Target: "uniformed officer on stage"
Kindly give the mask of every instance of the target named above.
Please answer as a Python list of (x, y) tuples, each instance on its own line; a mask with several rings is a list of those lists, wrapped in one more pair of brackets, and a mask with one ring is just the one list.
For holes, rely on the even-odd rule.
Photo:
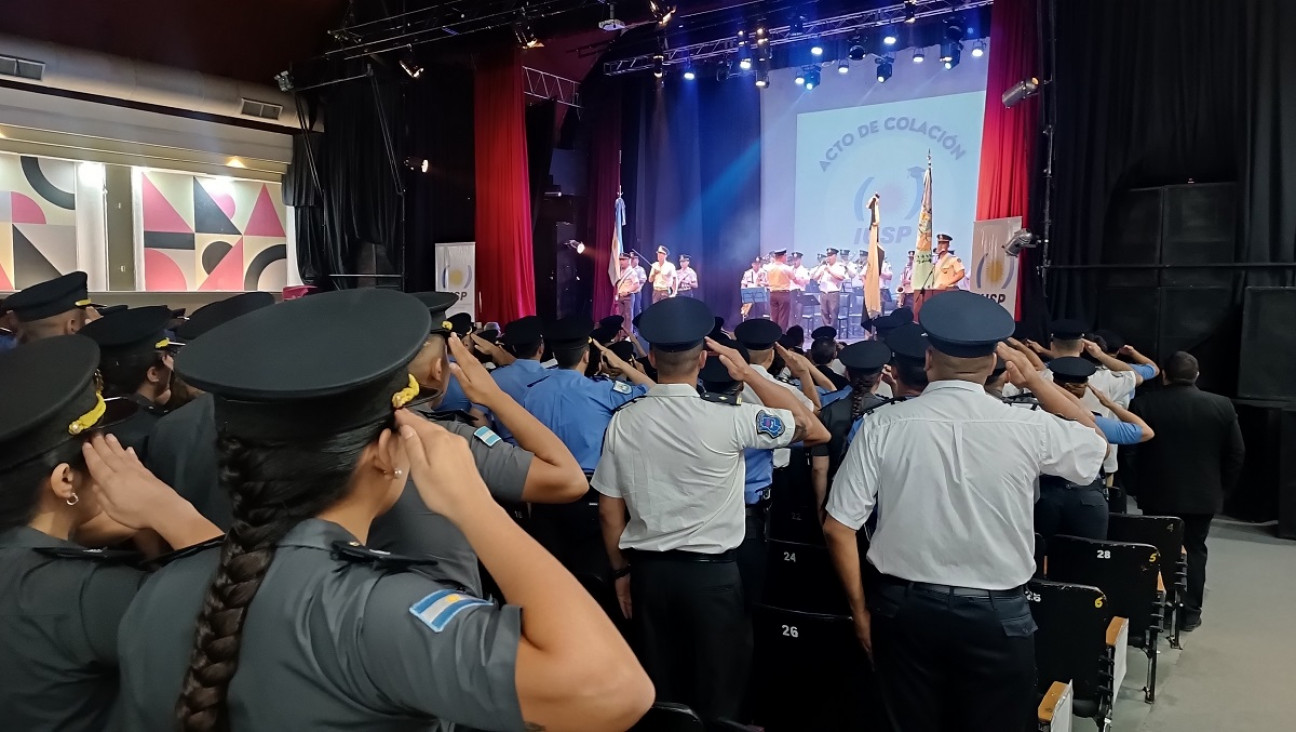
[(835, 476), (844, 456), (848, 436), (854, 423), (869, 410), (889, 401), (876, 395), (884, 366), (892, 359), (892, 351), (886, 344), (879, 341), (860, 341), (842, 348), (839, 356), (846, 369), (850, 384), (841, 398), (823, 408), (818, 416), (831, 435), (830, 441), (811, 450), (811, 472), (817, 507), (822, 511), (830, 482)]
[(23, 343), (77, 332), (87, 323), (87, 308), (92, 304), (87, 292), (87, 276), (85, 272), (76, 271), (26, 288), (6, 298), (5, 305), (16, 321), (18, 342)]
[[(217, 529), (160, 483), (161, 498), (138, 500), (125, 516), (103, 493), (124, 481), (130, 493), (139, 481), (157, 482), (118, 442), (104, 440), (100, 433), (107, 422), (121, 416), (110, 411), (97, 387), (98, 348), (93, 341), (73, 335), (41, 339), (0, 355), (0, 489), (0, 683), (0, 727), (27, 732), (97, 732), (115, 728), (118, 693), (118, 625), (145, 576), (134, 553), (88, 549), (72, 541), (82, 528), (108, 510), (134, 527), (155, 530), (174, 546), (184, 547), (219, 534)], [(129, 413), (136, 405), (124, 401), (115, 405)]]
[(735, 718), (742, 703), (751, 658), (752, 638), (734, 551), (744, 538), (743, 451), (748, 448), (773, 449), (804, 439), (810, 446), (828, 439), (822, 425), (784, 388), (757, 374), (735, 350), (709, 340), (705, 345), (723, 361), (731, 376), (752, 389), (765, 406), (704, 401), (698, 390), (699, 371), (705, 363), (704, 339), (713, 326), (713, 316), (703, 301), (674, 297), (646, 309), (638, 328), (651, 345), (650, 355), (661, 383), (617, 412), (608, 426), (603, 455), (591, 484), (599, 493), (606, 548), (616, 576), (616, 588), (623, 612), (639, 630), (640, 655), (662, 701), (686, 703), (706, 719)]
[[(1013, 333), (1013, 318), (997, 304), (973, 293), (951, 292), (932, 297), (919, 316), (931, 344), (925, 361), (930, 383), (920, 397), (874, 410), (849, 448), (828, 499), (824, 534), (848, 597), (859, 640), (872, 655), (883, 695), (899, 729), (908, 732), (964, 730), (1007, 732), (1027, 729), (1035, 699), (1034, 623), (1022, 588), (1035, 571), (1033, 526), (1034, 476), (1048, 472), (1077, 482), (1089, 480), (1098, 470), (1107, 446), (1088, 413), (1066, 397), (1048, 389), (1040, 393), (1044, 412), (1015, 409), (984, 393), (984, 383), (995, 364), (996, 344)], [(867, 559), (879, 574), (875, 587), (863, 588), (856, 534), (876, 508), (878, 516)], [(1042, 378), (1015, 350), (998, 346), (1014, 383), (1037, 386)]]
[[(468, 727), (476, 729), (627, 728), (651, 705), (652, 687), (607, 616), (572, 577), (534, 543), (490, 497), (464, 440), (400, 407), (420, 391), (406, 366), (427, 341), (430, 322), (426, 305), (398, 291), (364, 289), (326, 293), (265, 308), (208, 334), (179, 355), (177, 367), (190, 383), (213, 394), (234, 521), (223, 545), (172, 559), (150, 579), (120, 625), (124, 729), (327, 729), (401, 730)], [(472, 543), (509, 603), (499, 607), (442, 579), (440, 567), (366, 549), (372, 521), (395, 502), (411, 477), (427, 510), (446, 516)], [(338, 330), (348, 333), (348, 349), (336, 348)], [(294, 364), (301, 369), (265, 369), (262, 364)]]
[(91, 338), (100, 346), (100, 370), (106, 396), (127, 399), (137, 404), (139, 408), (131, 417), (110, 430), (125, 447), (132, 448), (141, 459), (147, 460), (149, 437), (155, 425), (165, 413), (164, 409), (171, 383), (173, 345), (166, 335), (165, 329), (171, 318), (171, 310), (164, 306), (151, 306), (120, 311), (88, 323), (81, 331), (81, 335)]

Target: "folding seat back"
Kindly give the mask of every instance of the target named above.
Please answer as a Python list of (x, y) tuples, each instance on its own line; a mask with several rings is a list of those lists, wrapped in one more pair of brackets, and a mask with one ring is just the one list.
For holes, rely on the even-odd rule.
[(1161, 601), (1159, 585), (1160, 552), (1151, 544), (1093, 540), (1067, 536), (1058, 536), (1048, 543), (1048, 579), (1058, 581), (1099, 587), (1107, 598), (1112, 614), (1130, 619), (1130, 637), (1155, 639), (1154, 633), (1159, 630)]
[(1113, 615), (1104, 593), (1097, 587), (1044, 580), (1033, 580), (1028, 585), (1027, 594), (1033, 616), (1039, 629), (1036, 635), (1036, 665), (1040, 692), (1047, 692), (1051, 684), (1058, 681), (1071, 681), (1077, 714), (1091, 718), (1112, 700), (1109, 680), (1105, 679), (1106, 631)]
[(788, 467), (775, 470), (770, 502), (768, 536), (772, 539), (802, 543), (823, 545), (824, 541), (811, 479), (808, 452), (803, 448), (792, 448)]
[(823, 546), (771, 540), (767, 543), (768, 559), (764, 603), (778, 608), (803, 612), (842, 615), (849, 615), (849, 605), (827, 548)]

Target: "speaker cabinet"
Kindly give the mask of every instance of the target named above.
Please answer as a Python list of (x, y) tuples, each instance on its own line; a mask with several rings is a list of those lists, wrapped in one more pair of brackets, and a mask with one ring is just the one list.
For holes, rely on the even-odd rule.
[(1272, 400), (1296, 400), (1296, 298), (1296, 288), (1272, 287), (1252, 287), (1246, 289), (1243, 310), (1238, 385), (1238, 394), (1240, 398)]

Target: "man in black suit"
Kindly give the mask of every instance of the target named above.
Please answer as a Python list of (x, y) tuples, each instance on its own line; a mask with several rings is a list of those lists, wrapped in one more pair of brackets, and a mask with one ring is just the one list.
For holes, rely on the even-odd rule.
[(1188, 571), (1188, 586), (1182, 630), (1193, 630), (1201, 624), (1207, 554), (1206, 540), (1212, 517), (1222, 509), (1224, 494), (1233, 489), (1242, 468), (1245, 450), (1235, 409), (1227, 398), (1199, 390), (1196, 386), (1199, 370), (1197, 359), (1182, 350), (1170, 357), (1163, 367), (1164, 388), (1138, 397), (1132, 402), (1131, 411), (1145, 420), (1158, 437), (1139, 447), (1136, 468), (1139, 490), (1138, 502), (1145, 514), (1178, 516), (1184, 521)]

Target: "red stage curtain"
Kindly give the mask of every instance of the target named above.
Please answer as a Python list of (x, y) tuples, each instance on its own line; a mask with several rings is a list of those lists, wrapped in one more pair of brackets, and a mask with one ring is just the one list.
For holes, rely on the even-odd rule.
[(520, 50), (511, 49), (481, 60), (475, 74), (476, 171), (476, 268), (479, 321), (493, 320), (503, 323), (535, 312), (534, 259), (525, 118), (524, 81)]
[(621, 86), (613, 83), (607, 91), (607, 95), (593, 117), (589, 161), (588, 191), (589, 203), (589, 236), (587, 253), (592, 254), (594, 283), (592, 315), (596, 320), (614, 313), (615, 289), (607, 274), (611, 256), (611, 245), (615, 223), (615, 200), (620, 185), (622, 137), (621, 114)]
[[(1024, 101), (1012, 109), (1005, 109), (1001, 100), (1002, 94), (1011, 86), (1024, 79), (1039, 75), (1036, 0), (997, 0), (992, 7), (990, 45), (982, 151), (978, 193), (977, 220), (1022, 216), (1024, 226), (1028, 226), (1032, 157), (1038, 130), (1038, 97)], [(1022, 282), (1035, 265), (1030, 261), (1035, 252), (1027, 251), (1020, 256), (1018, 285), (1018, 316), (1021, 316)]]

